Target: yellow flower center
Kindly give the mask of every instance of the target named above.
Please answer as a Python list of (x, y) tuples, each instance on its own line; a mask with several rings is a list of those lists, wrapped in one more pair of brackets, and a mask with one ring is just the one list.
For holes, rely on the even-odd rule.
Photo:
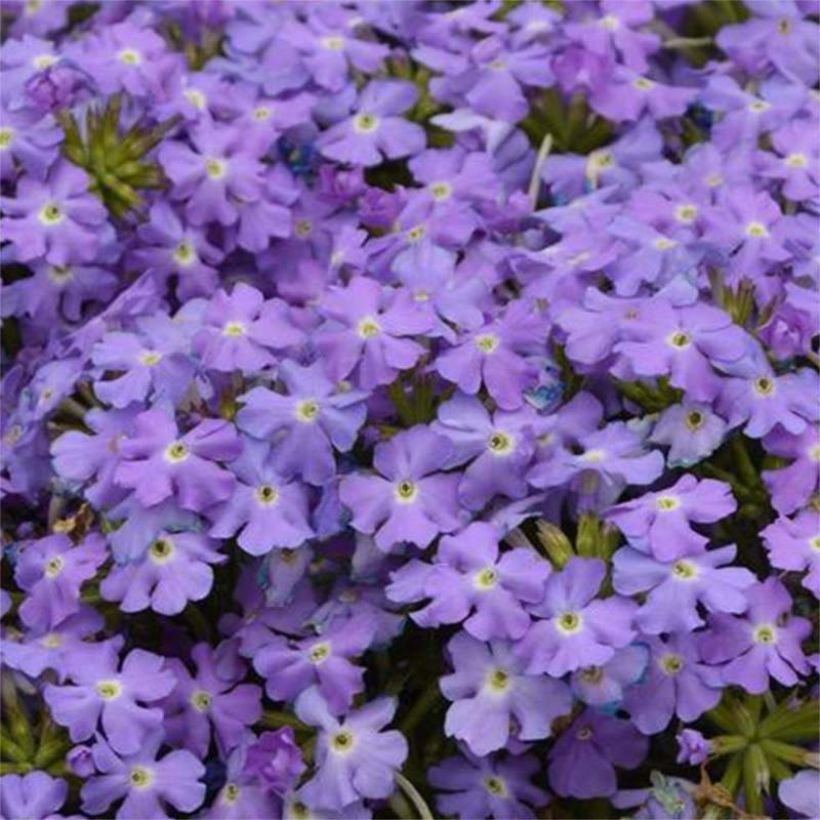
[(277, 488), (268, 484), (264, 484), (257, 488), (255, 495), (259, 504), (263, 506), (273, 506), (279, 501), (280, 494)]
[(307, 423), (312, 423), (318, 418), (320, 411), (320, 404), (316, 401), (311, 399), (300, 401), (296, 407), (296, 416), (299, 421)]
[(566, 635), (574, 634), (580, 631), (582, 627), (583, 619), (579, 613), (575, 612), (564, 612), (556, 619), (556, 624), (559, 631)]
[(123, 64), (131, 66), (141, 65), (142, 61), (142, 56), (139, 51), (131, 48), (122, 49), (118, 54), (118, 58)]
[(239, 337), (243, 336), (247, 333), (247, 329), (244, 323), (237, 321), (231, 321), (226, 323), (223, 329), (223, 335), (231, 337)]
[(186, 460), (190, 454), (187, 446), (181, 441), (175, 441), (166, 448), (164, 456), (166, 460), (171, 463), (180, 463)]
[(253, 112), (253, 117), (256, 121), (263, 122), (269, 120), (273, 114), (273, 110), (268, 106), (258, 106)]
[(40, 642), (42, 646), (48, 649), (55, 649), (60, 647), (63, 642), (62, 636), (56, 633), (49, 633), (40, 639)]
[(448, 199), (452, 194), (452, 187), (449, 183), (441, 181), (430, 185), (430, 192), (434, 199), (441, 201)]
[(413, 503), (418, 495), (418, 488), (416, 484), (409, 480), (403, 480), (397, 484), (395, 491), (396, 499), (401, 503)]
[(426, 234), (426, 226), (422, 224), (423, 225), (418, 225), (409, 230), (407, 234), (407, 238), (409, 242), (414, 243), (420, 241)]
[(698, 207), (693, 204), (685, 204), (677, 207), (675, 211), (675, 216), (677, 220), (685, 224), (690, 224), (695, 221), (698, 215), (699, 211)]
[(753, 221), (746, 226), (746, 233), (749, 237), (758, 238), (764, 238), (769, 236), (766, 226), (759, 222)]
[(53, 579), (59, 576), (65, 567), (64, 559), (60, 555), (55, 555), (46, 562), (44, 571), (47, 578)]
[(685, 422), (690, 431), (695, 431), (699, 429), (704, 425), (705, 421), (703, 414), (698, 411), (691, 411), (686, 415)]
[(512, 452), (514, 448), (514, 440), (512, 436), (502, 431), (495, 431), (491, 436), (488, 442), (488, 449), (493, 453), (497, 455), (506, 455)]
[(300, 219), (295, 223), (294, 230), (297, 236), (301, 238), (306, 238), (313, 232), (313, 224), (311, 220), (307, 219)]
[(152, 367), (158, 364), (163, 359), (163, 354), (154, 350), (145, 350), (140, 354), (139, 359), (140, 363), (147, 366)]
[(380, 122), (380, 118), (375, 115), (363, 113), (355, 117), (353, 124), (355, 130), (359, 133), (372, 133), (378, 129)]
[(119, 681), (113, 680), (105, 680), (97, 683), (95, 688), (98, 695), (104, 700), (113, 700), (121, 696), (123, 689)]
[(679, 560), (672, 566), (672, 574), (676, 579), (689, 581), (697, 578), (699, 574), (699, 570), (697, 566), (691, 562), (684, 560)]
[(477, 573), (476, 574), (474, 580), (475, 587), (480, 590), (488, 590), (494, 588), (498, 582), (498, 574), (495, 568), (491, 567), (486, 567)]
[(759, 377), (754, 383), (754, 389), (757, 394), (762, 397), (770, 397), (775, 391), (775, 381), (768, 377)]
[(346, 730), (342, 730), (333, 735), (330, 746), (336, 753), (345, 754), (350, 752), (355, 744), (355, 739), (352, 733)]
[(14, 137), (14, 130), (9, 127), (2, 127), (0, 130), (0, 150), (5, 150), (12, 144)]
[(507, 796), (508, 792), (506, 784), (502, 778), (495, 776), (489, 776), (484, 780), (485, 787), (490, 794), (502, 798)]
[(672, 653), (667, 653), (662, 656), (660, 660), (660, 666), (664, 673), (670, 676), (675, 676), (683, 669), (684, 665), (683, 659), (680, 655)]
[(235, 803), (238, 799), (241, 791), (239, 786), (235, 783), (231, 782), (226, 784), (223, 790), (223, 798), (224, 802), (231, 804)]
[(488, 675), (488, 683), (490, 688), (497, 693), (502, 693), (508, 690), (511, 684), (509, 673), (502, 669), (496, 668)]
[(43, 225), (48, 226), (56, 225), (62, 222), (65, 216), (59, 204), (55, 202), (50, 202), (42, 207), (38, 215), (39, 220)]
[(43, 70), (53, 65), (57, 62), (57, 58), (53, 55), (49, 54), (43, 54), (35, 56), (30, 63), (38, 70)]
[(776, 643), (777, 639), (777, 630), (773, 625), (767, 624), (763, 624), (756, 627), (753, 634), (753, 637), (756, 642), (766, 645), (770, 645)]
[(666, 237), (660, 237), (655, 240), (653, 244), (656, 249), (660, 251), (665, 251), (670, 250), (674, 248), (678, 245), (677, 241), (670, 239)]
[(227, 175), (227, 162), (222, 159), (211, 157), (206, 162), (206, 174), (213, 180), (221, 180)]
[(308, 654), (309, 660), (313, 663), (317, 665), (326, 660), (331, 654), (331, 645), (327, 642), (322, 642), (314, 645), (310, 650)]
[(787, 166), (791, 168), (799, 169), (808, 167), (809, 161), (807, 156), (803, 153), (799, 152), (788, 154), (784, 161)]
[(187, 89), (184, 93), (184, 95), (194, 108), (198, 110), (205, 110), (207, 103), (207, 98), (204, 93), (197, 89)]
[(205, 712), (210, 708), (212, 701), (212, 696), (207, 690), (196, 690), (191, 696), (190, 701), (194, 708), (200, 712)]
[(328, 36), (322, 38), (320, 42), (324, 48), (334, 51), (339, 51), (344, 49), (345, 43), (344, 37), (340, 36)]
[(604, 676), (604, 671), (601, 667), (591, 666), (592, 667), (587, 667), (581, 670), (580, 675), (581, 679), (585, 682), (593, 685), (600, 683)]
[(685, 349), (691, 345), (691, 337), (688, 333), (681, 331), (677, 331), (669, 336), (667, 339), (668, 344), (673, 347), (680, 349)]
[(175, 553), (175, 549), (173, 541), (169, 538), (159, 538), (151, 546), (149, 550), (149, 554), (152, 561), (156, 564), (164, 564), (169, 562)]
[(482, 334), (476, 337), (475, 342), (476, 347), (482, 352), (486, 354), (491, 354), (497, 350), (500, 344), (500, 340), (498, 336), (494, 334)]
[(655, 82), (644, 77), (640, 77), (633, 81), (633, 86), (637, 89), (642, 91), (646, 91), (650, 90), (656, 86)]
[(141, 766), (134, 766), (131, 770), (129, 778), (131, 786), (138, 789), (142, 789), (150, 787), (154, 780), (154, 775), (151, 770)]
[(182, 241), (173, 253), (174, 260), (181, 266), (186, 267), (194, 262), (197, 256), (191, 243), (187, 241)]
[(373, 316), (366, 316), (360, 320), (357, 326), (357, 331), (359, 336), (364, 339), (370, 339), (379, 335), (382, 329), (381, 326)]
[(677, 497), (671, 496), (661, 496), (656, 501), (657, 508), (661, 511), (670, 511), (676, 509), (680, 506), (680, 501)]

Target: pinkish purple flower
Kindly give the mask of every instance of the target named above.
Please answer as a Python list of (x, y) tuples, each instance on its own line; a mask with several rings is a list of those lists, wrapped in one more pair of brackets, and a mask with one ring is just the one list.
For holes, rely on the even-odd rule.
[(265, 789), (281, 797), (291, 791), (306, 768), (301, 749), (297, 744), (292, 727), (287, 726), (272, 732), (265, 732), (260, 735), (259, 740), (248, 747), (245, 760), (244, 773), (255, 776)]
[(772, 566), (783, 570), (802, 572), (808, 570), (801, 583), (803, 587), (811, 591), (820, 600), (820, 515), (811, 507), (790, 518), (782, 516), (761, 531), (761, 537), (768, 553), (769, 560)]

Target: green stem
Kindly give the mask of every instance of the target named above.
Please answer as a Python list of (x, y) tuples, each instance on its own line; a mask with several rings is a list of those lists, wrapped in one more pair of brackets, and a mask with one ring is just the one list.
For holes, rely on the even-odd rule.
[(399, 726), (399, 730), (406, 736), (412, 733), (418, 723), (423, 719), (442, 697), (439, 688), (437, 679), (429, 686), (415, 703)]
[(674, 37), (664, 41), (663, 46), (667, 49), (683, 49), (714, 45), (714, 38), (706, 36), (696, 38), (678, 37)]
[(396, 778), (397, 782), (401, 789), (412, 803), (418, 812), (417, 817), (420, 820), (433, 820), (433, 816), (429, 808), (423, 798), (415, 787), (401, 772), (396, 772)]

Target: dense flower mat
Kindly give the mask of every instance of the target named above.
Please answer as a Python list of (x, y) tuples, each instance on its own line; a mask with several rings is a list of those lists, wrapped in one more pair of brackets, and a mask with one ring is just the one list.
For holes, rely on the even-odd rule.
[(2, 7), (0, 169), (2, 179), (3, 517), (1, 818), (64, 816), (256, 818), (818, 817), (817, 599), (820, 594), (818, 279), (820, 9), (817, 0), (548, 0), (544, 2), (260, 2), (223, 0), (78, 3), (6, 0)]

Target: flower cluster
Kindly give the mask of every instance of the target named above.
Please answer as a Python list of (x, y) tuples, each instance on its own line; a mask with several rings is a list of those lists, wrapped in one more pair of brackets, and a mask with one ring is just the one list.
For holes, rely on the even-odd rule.
[(820, 596), (820, 278), (819, 9), (816, 0), (631, 0), (408, 2), (157, 0), (95, 3), (7, 1), (2, 12), (0, 143), (2, 233), (2, 726), (0, 817), (279, 818), (630, 816), (652, 818), (818, 815), (817, 601)]

